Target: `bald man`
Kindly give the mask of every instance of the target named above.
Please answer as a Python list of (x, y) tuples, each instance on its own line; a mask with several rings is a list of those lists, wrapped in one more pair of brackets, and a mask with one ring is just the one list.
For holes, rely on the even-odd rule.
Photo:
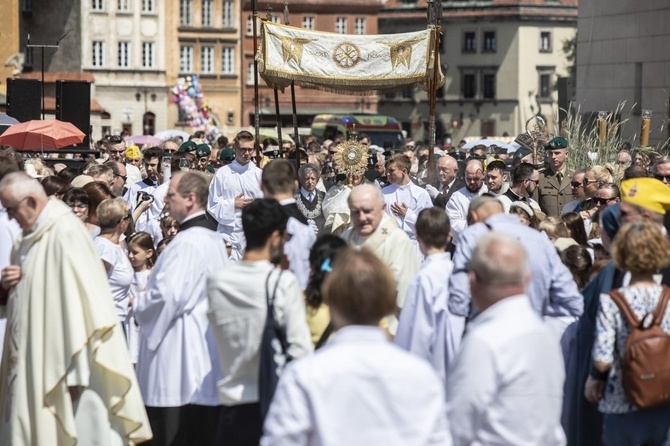
[(458, 190), (465, 187), (465, 183), (458, 177), (459, 169), (457, 160), (453, 157), (448, 155), (439, 158), (437, 161), (438, 177), (440, 183), (439, 194), (434, 198), (433, 202), (434, 206), (445, 209), (448, 202), (452, 195)]
[(467, 225), (468, 207), (473, 198), (480, 196), (488, 191), (487, 187), (484, 183), (484, 170), (482, 162), (476, 159), (471, 159), (467, 164), (465, 170), (465, 186), (454, 193), (450, 199), (446, 206), (446, 211), (449, 217), (451, 225), (451, 232), (454, 244), (457, 244), (461, 232), (465, 229)]
[[(405, 232), (399, 228), (394, 218), (385, 213), (386, 206), (382, 192), (378, 187), (370, 184), (365, 184), (354, 187), (348, 199), (348, 203), (353, 226), (341, 235), (352, 247), (367, 248), (377, 255), (392, 271), (397, 284), (397, 303), (400, 309), (403, 305), (406, 291), (410, 281), (417, 273), (419, 269), (419, 263), (416, 251), (412, 242)], [(397, 320), (392, 317), (389, 321), (389, 330), (394, 334)]]
[(2, 270), (2, 301), (6, 298), (7, 330), (0, 379), (0, 444), (70, 444), (73, 440), (80, 444), (99, 444), (100, 438), (107, 438), (108, 444), (140, 443), (151, 438), (151, 432), (134, 371), (129, 358), (124, 334), (118, 321), (105, 270), (86, 228), (68, 206), (53, 197), (49, 198), (38, 181), (21, 172), (15, 172), (4, 177), (0, 183), (0, 200), (9, 217), (16, 220), (23, 231), (18, 237), (11, 255), (11, 264)]

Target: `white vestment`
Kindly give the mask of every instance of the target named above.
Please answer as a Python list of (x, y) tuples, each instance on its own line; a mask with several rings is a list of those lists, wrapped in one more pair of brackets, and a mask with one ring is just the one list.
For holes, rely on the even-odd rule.
[(447, 409), (454, 445), (530, 445), (559, 446), (565, 444), (565, 437), (560, 422), (565, 372), (562, 356), (557, 342), (530, 304), (527, 295), (519, 295), (503, 299), (487, 309), (470, 322), (459, 351), (448, 373), (447, 388)]
[(140, 342), (137, 366), (137, 374), (145, 404), (152, 407), (176, 407), (192, 404), (211, 406), (219, 405), (216, 382), (220, 377), (220, 370), (215, 343), (207, 317), (208, 310), (206, 281), (209, 274), (222, 268), (227, 260), (224, 242), (216, 232), (197, 226), (180, 231), (159, 257), (150, 277), (146, 290), (140, 294), (134, 305), (133, 312), (140, 329)]
[(250, 199), (263, 198), (263, 194), (260, 187), (262, 171), (252, 162), (242, 165), (234, 160), (231, 164), (219, 168), (210, 184), (207, 210), (218, 221), (218, 230), (232, 245), (231, 260), (238, 260), (242, 258), (246, 244), (241, 222), (242, 209), (235, 208), (235, 200), (241, 193), (244, 198)]
[(419, 264), (414, 246), (408, 236), (400, 229), (392, 218), (385, 214), (376, 230), (367, 238), (361, 238), (353, 228), (343, 233), (342, 236), (351, 246), (368, 248), (390, 268), (396, 281), (397, 291), (397, 307), (402, 308), (409, 283), (419, 270)]
[(440, 380), (426, 362), (389, 343), (383, 331), (376, 327), (362, 326), (347, 326), (336, 332), (330, 342), (314, 354), (290, 363), (282, 375), (265, 423), (261, 446), (289, 445), (296, 446), (361, 446), (368, 445), (399, 446), (432, 445), (451, 446), (444, 404), (444, 392)]
[[(8, 303), (8, 321), (0, 379), (0, 445), (112, 445), (144, 441), (151, 438), (151, 432), (132, 366), (129, 359), (124, 335), (117, 317), (105, 271), (86, 228), (65, 204), (52, 197), (38, 218), (35, 228), (17, 239), (12, 255), (12, 264), (22, 266), (22, 279), (11, 291)], [(69, 388), (81, 389), (81, 397), (73, 402)]]
[(478, 192), (470, 192), (465, 186), (452, 194), (446, 206), (446, 212), (449, 218), (451, 227), (451, 232), (454, 244), (457, 243), (459, 235), (467, 226), (468, 209), (472, 199), (487, 192), (488, 190), (486, 185), (482, 185)]
[(129, 189), (133, 185), (142, 181), (142, 177), (141, 170), (133, 164), (126, 163), (125, 165), (127, 174), (127, 179), (125, 184)]
[(400, 314), (399, 325), (393, 343), (427, 360), (433, 367), (445, 383), (447, 379), (447, 373), (448, 367), (458, 350), (465, 326), (465, 318), (450, 313), (448, 309), (449, 287), (448, 289), (449, 277), (453, 269), (453, 264), (450, 259), (450, 254), (445, 252), (432, 254), (426, 258), (419, 273), (410, 283), (406, 296), (405, 303)]
[[(16, 239), (21, 232), (21, 230), (15, 220), (9, 220), (6, 210), (5, 210), (0, 203), (0, 271), (10, 265), (10, 257), (12, 248)], [(4, 339), (6, 321), (5, 308), (0, 305), (0, 339)], [(0, 343), (0, 359), (2, 356), (2, 343)]]
[(153, 201), (148, 209), (140, 215), (135, 224), (135, 228), (136, 232), (146, 232), (150, 234), (154, 240), (155, 245), (162, 237), (160, 227), (160, 217), (164, 207), (164, 201), (167, 190), (167, 186), (162, 187), (156, 183), (149, 184), (149, 180), (145, 180), (134, 184), (129, 188), (123, 198), (128, 202), (131, 214), (138, 205), (138, 192), (145, 192), (153, 196)]
[[(382, 189), (386, 206), (386, 213), (395, 219), (397, 224), (412, 240), (416, 240), (416, 232), (415, 227), (418, 215), (421, 210), (428, 208), (433, 207), (432, 201), (428, 193), (423, 189), (410, 181), (407, 185), (400, 185), (392, 184)], [(396, 203), (400, 205), (404, 204), (408, 206), (407, 212), (404, 217), (396, 215), (391, 211), (391, 205)]]

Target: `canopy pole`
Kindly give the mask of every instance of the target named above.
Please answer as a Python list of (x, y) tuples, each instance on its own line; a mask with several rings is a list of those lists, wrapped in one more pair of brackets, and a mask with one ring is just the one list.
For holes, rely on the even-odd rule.
[[(296, 153), (300, 146), (299, 141), (298, 123), (297, 116), (296, 100), (295, 91), (295, 85), (294, 81), (291, 81), (290, 89), (291, 93), (292, 109), (292, 118), (294, 133), (294, 141), (295, 145)], [(289, 11), (288, 0), (284, 4), (284, 21), (285, 25), (290, 25), (289, 16)], [(297, 166), (299, 169), (299, 161), (298, 157)]]
[(254, 131), (255, 129), (254, 137), (256, 153), (256, 164), (260, 169), (262, 162), (262, 155), (260, 150), (259, 135), (260, 120), (259, 109), (259, 91), (258, 86), (259, 82), (258, 71), (258, 63), (256, 57), (256, 53), (258, 49), (258, 36), (257, 23), (258, 19), (257, 0), (252, 0), (252, 21), (254, 61), (253, 60), (254, 74)]
[[(280, 154), (283, 141), (282, 134), (282, 123), (280, 109), (278, 89), (275, 85), (273, 88), (275, 107), (275, 119), (276, 123), (278, 140), (277, 142), (279, 147), (278, 151)], [(272, 13), (271, 15), (272, 7), (268, 4), (265, 9), (266, 9), (266, 20), (270, 23), (272, 20)]]
[(440, 51), (441, 18), (442, 10), (442, 1), (428, 0), (428, 26), (434, 29), (433, 58), (433, 75), (429, 85), (429, 105), (430, 109), (429, 124), (429, 156), (427, 168), (428, 168), (428, 183), (437, 187), (437, 180), (436, 161), (434, 155), (434, 149), (436, 142), (436, 95), (439, 82), (438, 75), (439, 75)]

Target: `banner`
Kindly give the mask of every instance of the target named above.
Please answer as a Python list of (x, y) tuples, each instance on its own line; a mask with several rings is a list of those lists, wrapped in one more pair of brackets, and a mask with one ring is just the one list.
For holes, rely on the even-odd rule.
[[(434, 28), (418, 32), (382, 35), (349, 35), (314, 31), (263, 21), (261, 31), (261, 42), (257, 56), (259, 73), (269, 86), (281, 89), (290, 85), (293, 80), (297, 84), (329, 91), (357, 94), (379, 93), (418, 86), (427, 91), (434, 72)], [(442, 73), (438, 70), (438, 86), (443, 84), (444, 80)]]

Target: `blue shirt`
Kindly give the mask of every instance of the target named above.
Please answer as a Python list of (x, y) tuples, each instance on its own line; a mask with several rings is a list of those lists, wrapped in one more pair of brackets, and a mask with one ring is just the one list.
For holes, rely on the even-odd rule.
[(552, 317), (565, 316), (580, 316), (583, 311), (583, 298), (569, 270), (562, 262), (555, 248), (545, 234), (522, 224), (516, 215), (504, 214), (491, 215), (484, 223), (477, 223), (466, 228), (461, 234), (453, 257), (454, 269), (449, 282), (449, 310), (456, 315), (469, 316), (476, 314), (476, 309), (472, 308), (467, 265), (470, 261), (479, 238), (488, 232), (493, 231), (514, 237), (523, 245), (527, 253), (531, 278), (526, 290), (532, 307), (539, 315)]

